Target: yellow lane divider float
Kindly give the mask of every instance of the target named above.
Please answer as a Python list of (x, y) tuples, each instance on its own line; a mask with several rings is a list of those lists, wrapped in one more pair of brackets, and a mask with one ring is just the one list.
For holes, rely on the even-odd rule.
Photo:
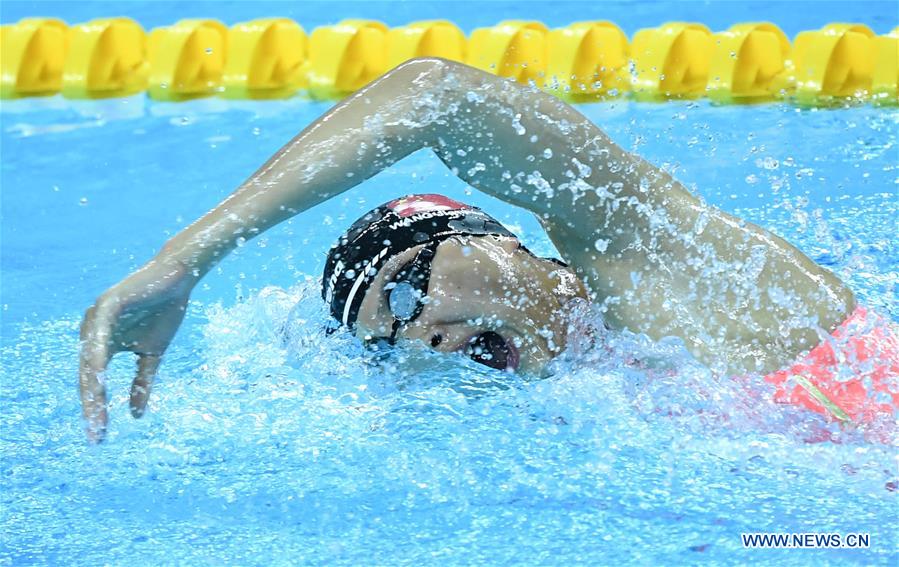
[(546, 71), (547, 41), (548, 29), (544, 24), (535, 21), (507, 20), (493, 27), (475, 29), (472, 33), (469, 42), (469, 52), (466, 63), (476, 68), (525, 83), (532, 81), (542, 82)]
[(47, 18), (27, 18), (14, 25), (1, 27), (0, 36), (0, 96), (7, 98), (53, 94), (61, 91), (63, 70), (69, 41), (69, 28), (62, 20)]
[(629, 58), (629, 48), (627, 37), (619, 27), (608, 21), (577, 22), (549, 33), (545, 88), (558, 93), (564, 98), (577, 102), (595, 100), (624, 93), (630, 89)]
[(69, 98), (98, 98), (128, 96), (146, 90), (149, 70), (147, 55), (147, 37), (140, 25), (128, 18), (104, 18), (71, 27), (70, 43), (63, 74), (62, 94)]
[(657, 28), (643, 29), (636, 33), (632, 42), (631, 51), (635, 66), (635, 75), (633, 81), (633, 92), (636, 99), (651, 100), (670, 98), (695, 98), (704, 95), (707, 82), (711, 54), (714, 43), (711, 31), (703, 24), (671, 22)]
[(236, 24), (229, 29), (227, 38), (228, 54), (223, 72), (223, 95), (228, 98), (268, 99), (290, 97), (306, 85), (306, 78), (303, 67), (307, 58), (307, 37), (302, 27), (292, 20), (284, 18), (269, 18)]
[(630, 95), (639, 100), (689, 99), (706, 96), (721, 104), (784, 99), (810, 106), (868, 99), (878, 104), (899, 104), (899, 28), (879, 37), (862, 24), (832, 23), (819, 30), (799, 32), (793, 42), (773, 23), (741, 23), (716, 34), (700, 23), (674, 22), (639, 30), (630, 42), (618, 26), (606, 21), (578, 22), (552, 31), (539, 21), (509, 20), (474, 30), (468, 40), (457, 26), (446, 20), (421, 21), (394, 28), (373, 20), (347, 20), (314, 29), (308, 39), (302, 26), (287, 18), (268, 18), (235, 24), (230, 29), (215, 19), (188, 19), (147, 33), (129, 18), (104, 18), (71, 27), (59, 19), (29, 18), (0, 27), (1, 97), (5, 99), (61, 93), (67, 98), (98, 98), (129, 95), (146, 90), (153, 99), (172, 101), (217, 95), (229, 98), (281, 98), (304, 92), (316, 99), (334, 99), (353, 92), (400, 63), (413, 57), (436, 56), (466, 63), (492, 73), (536, 86), (575, 102)]
[(707, 95), (717, 102), (744, 102), (770, 100), (778, 96), (787, 86), (782, 77), (787, 65), (791, 49), (789, 39), (778, 27), (770, 23), (746, 23), (732, 26), (729, 30), (714, 35), (714, 48), (709, 65)]
[(316, 99), (340, 98), (360, 88), (387, 71), (386, 50), (387, 26), (381, 22), (370, 20), (348, 19), (336, 25), (319, 27), (313, 31), (310, 41), (309, 63), (307, 73), (309, 94)]
[(870, 90), (876, 55), (875, 34), (867, 26), (855, 24), (831, 24), (817, 31), (807, 31), (799, 33), (794, 41), (793, 62), (795, 69), (795, 95), (800, 102), (809, 104), (837, 97), (865, 96)]
[(151, 70), (149, 80), (149, 97), (159, 100), (176, 101), (213, 95), (219, 90), (226, 58), (228, 28), (219, 21), (208, 19), (184, 19), (171, 26), (152, 30), (149, 37), (149, 61)]
[(465, 34), (451, 22), (439, 20), (416, 22), (408, 25), (391, 29), (379, 21), (348, 19), (336, 25), (316, 28), (311, 36), (309, 59), (307, 63), (308, 91), (313, 98), (320, 99), (338, 98), (355, 91), (390, 69), (411, 58), (428, 56), (441, 57), (464, 62), (466, 47)]
[(467, 42), (462, 30), (449, 21), (441, 20), (422, 21), (391, 29), (388, 34), (387, 41), (387, 67), (392, 68), (409, 59), (417, 57), (440, 57), (451, 60), (462, 62), (466, 60)]

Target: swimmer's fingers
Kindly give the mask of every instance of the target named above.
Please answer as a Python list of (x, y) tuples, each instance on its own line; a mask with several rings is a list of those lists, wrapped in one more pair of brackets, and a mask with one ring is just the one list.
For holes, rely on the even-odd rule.
[(110, 327), (102, 309), (94, 306), (87, 310), (81, 326), (81, 346), (79, 366), (79, 385), (83, 416), (86, 422), (88, 439), (95, 443), (101, 442), (105, 436), (107, 421), (106, 394), (104, 373), (109, 361), (114, 353), (109, 347)]
[(136, 418), (140, 418), (144, 413), (151, 392), (152, 384), (161, 362), (161, 355), (151, 354), (139, 354), (137, 375), (132, 383), (130, 399), (130, 407), (132, 415)]

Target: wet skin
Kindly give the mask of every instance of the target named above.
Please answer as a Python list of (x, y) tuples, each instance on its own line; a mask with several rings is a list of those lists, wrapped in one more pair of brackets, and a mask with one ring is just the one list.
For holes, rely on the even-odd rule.
[[(476, 337), (487, 331), (498, 333), (513, 351), (515, 363), (508, 369), (540, 374), (548, 362), (565, 348), (569, 308), (572, 298), (587, 299), (587, 289), (571, 270), (549, 260), (537, 258), (520, 248), (520, 242), (514, 238), (485, 236), (481, 237), (456, 237), (441, 243), (433, 260), (426, 303), (418, 318), (400, 329), (399, 338), (417, 341), (441, 352), (465, 351)], [(388, 304), (385, 286), (423, 246), (417, 246), (389, 260), (379, 272), (363, 300), (358, 318), (356, 335), (364, 339), (389, 335), (393, 319)]]
[[(417, 150), (430, 149), (459, 177), (478, 190), (535, 213), (561, 255), (587, 287), (591, 299), (600, 306), (607, 326), (648, 334), (649, 338), (679, 337), (694, 356), (722, 373), (771, 372), (793, 361), (842, 323), (857, 305), (853, 293), (839, 279), (778, 236), (704, 203), (666, 172), (616, 145), (597, 125), (554, 96), (457, 63), (430, 57), (405, 62), (335, 106), (285, 145), (225, 200), (167, 242), (153, 260), (102, 294), (86, 313), (82, 323), (79, 381), (83, 413), (91, 440), (103, 440), (107, 418), (104, 372), (113, 354), (126, 351), (138, 354), (138, 367), (131, 391), (132, 414), (143, 414), (161, 358), (183, 319), (191, 290), (218, 262), (241, 242), (352, 188)], [(425, 337), (442, 324), (447, 326), (447, 349), (464, 340), (465, 332), (453, 322), (476, 314), (451, 296), (454, 264), (447, 259), (444, 291), (437, 282), (432, 320), (405, 329), (406, 337)], [(551, 302), (544, 293), (522, 320), (506, 309), (506, 332), (522, 334), (522, 367), (536, 366), (555, 350), (541, 342), (539, 329), (552, 326)], [(488, 325), (496, 325), (494, 295), (485, 290), (507, 291), (489, 271), (505, 262), (498, 253), (476, 265), (486, 282), (459, 296), (480, 303)], [(381, 324), (376, 304), (366, 311), (374, 328)]]

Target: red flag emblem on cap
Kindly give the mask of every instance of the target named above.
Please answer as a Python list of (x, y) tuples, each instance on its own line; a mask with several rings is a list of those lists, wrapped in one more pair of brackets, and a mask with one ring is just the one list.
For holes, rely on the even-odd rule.
[(471, 207), (441, 195), (433, 194), (426, 194), (424, 195), (414, 195), (401, 198), (390, 202), (387, 206), (401, 217), (406, 217), (423, 212), (466, 209), (471, 209)]

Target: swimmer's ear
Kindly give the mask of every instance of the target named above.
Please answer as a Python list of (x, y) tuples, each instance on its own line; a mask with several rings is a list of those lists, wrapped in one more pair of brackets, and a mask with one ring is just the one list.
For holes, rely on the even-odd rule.
[(161, 362), (161, 355), (138, 354), (138, 372), (132, 384), (130, 399), (130, 408), (133, 417), (138, 418), (142, 417), (146, 409), (152, 386), (154, 380)]

